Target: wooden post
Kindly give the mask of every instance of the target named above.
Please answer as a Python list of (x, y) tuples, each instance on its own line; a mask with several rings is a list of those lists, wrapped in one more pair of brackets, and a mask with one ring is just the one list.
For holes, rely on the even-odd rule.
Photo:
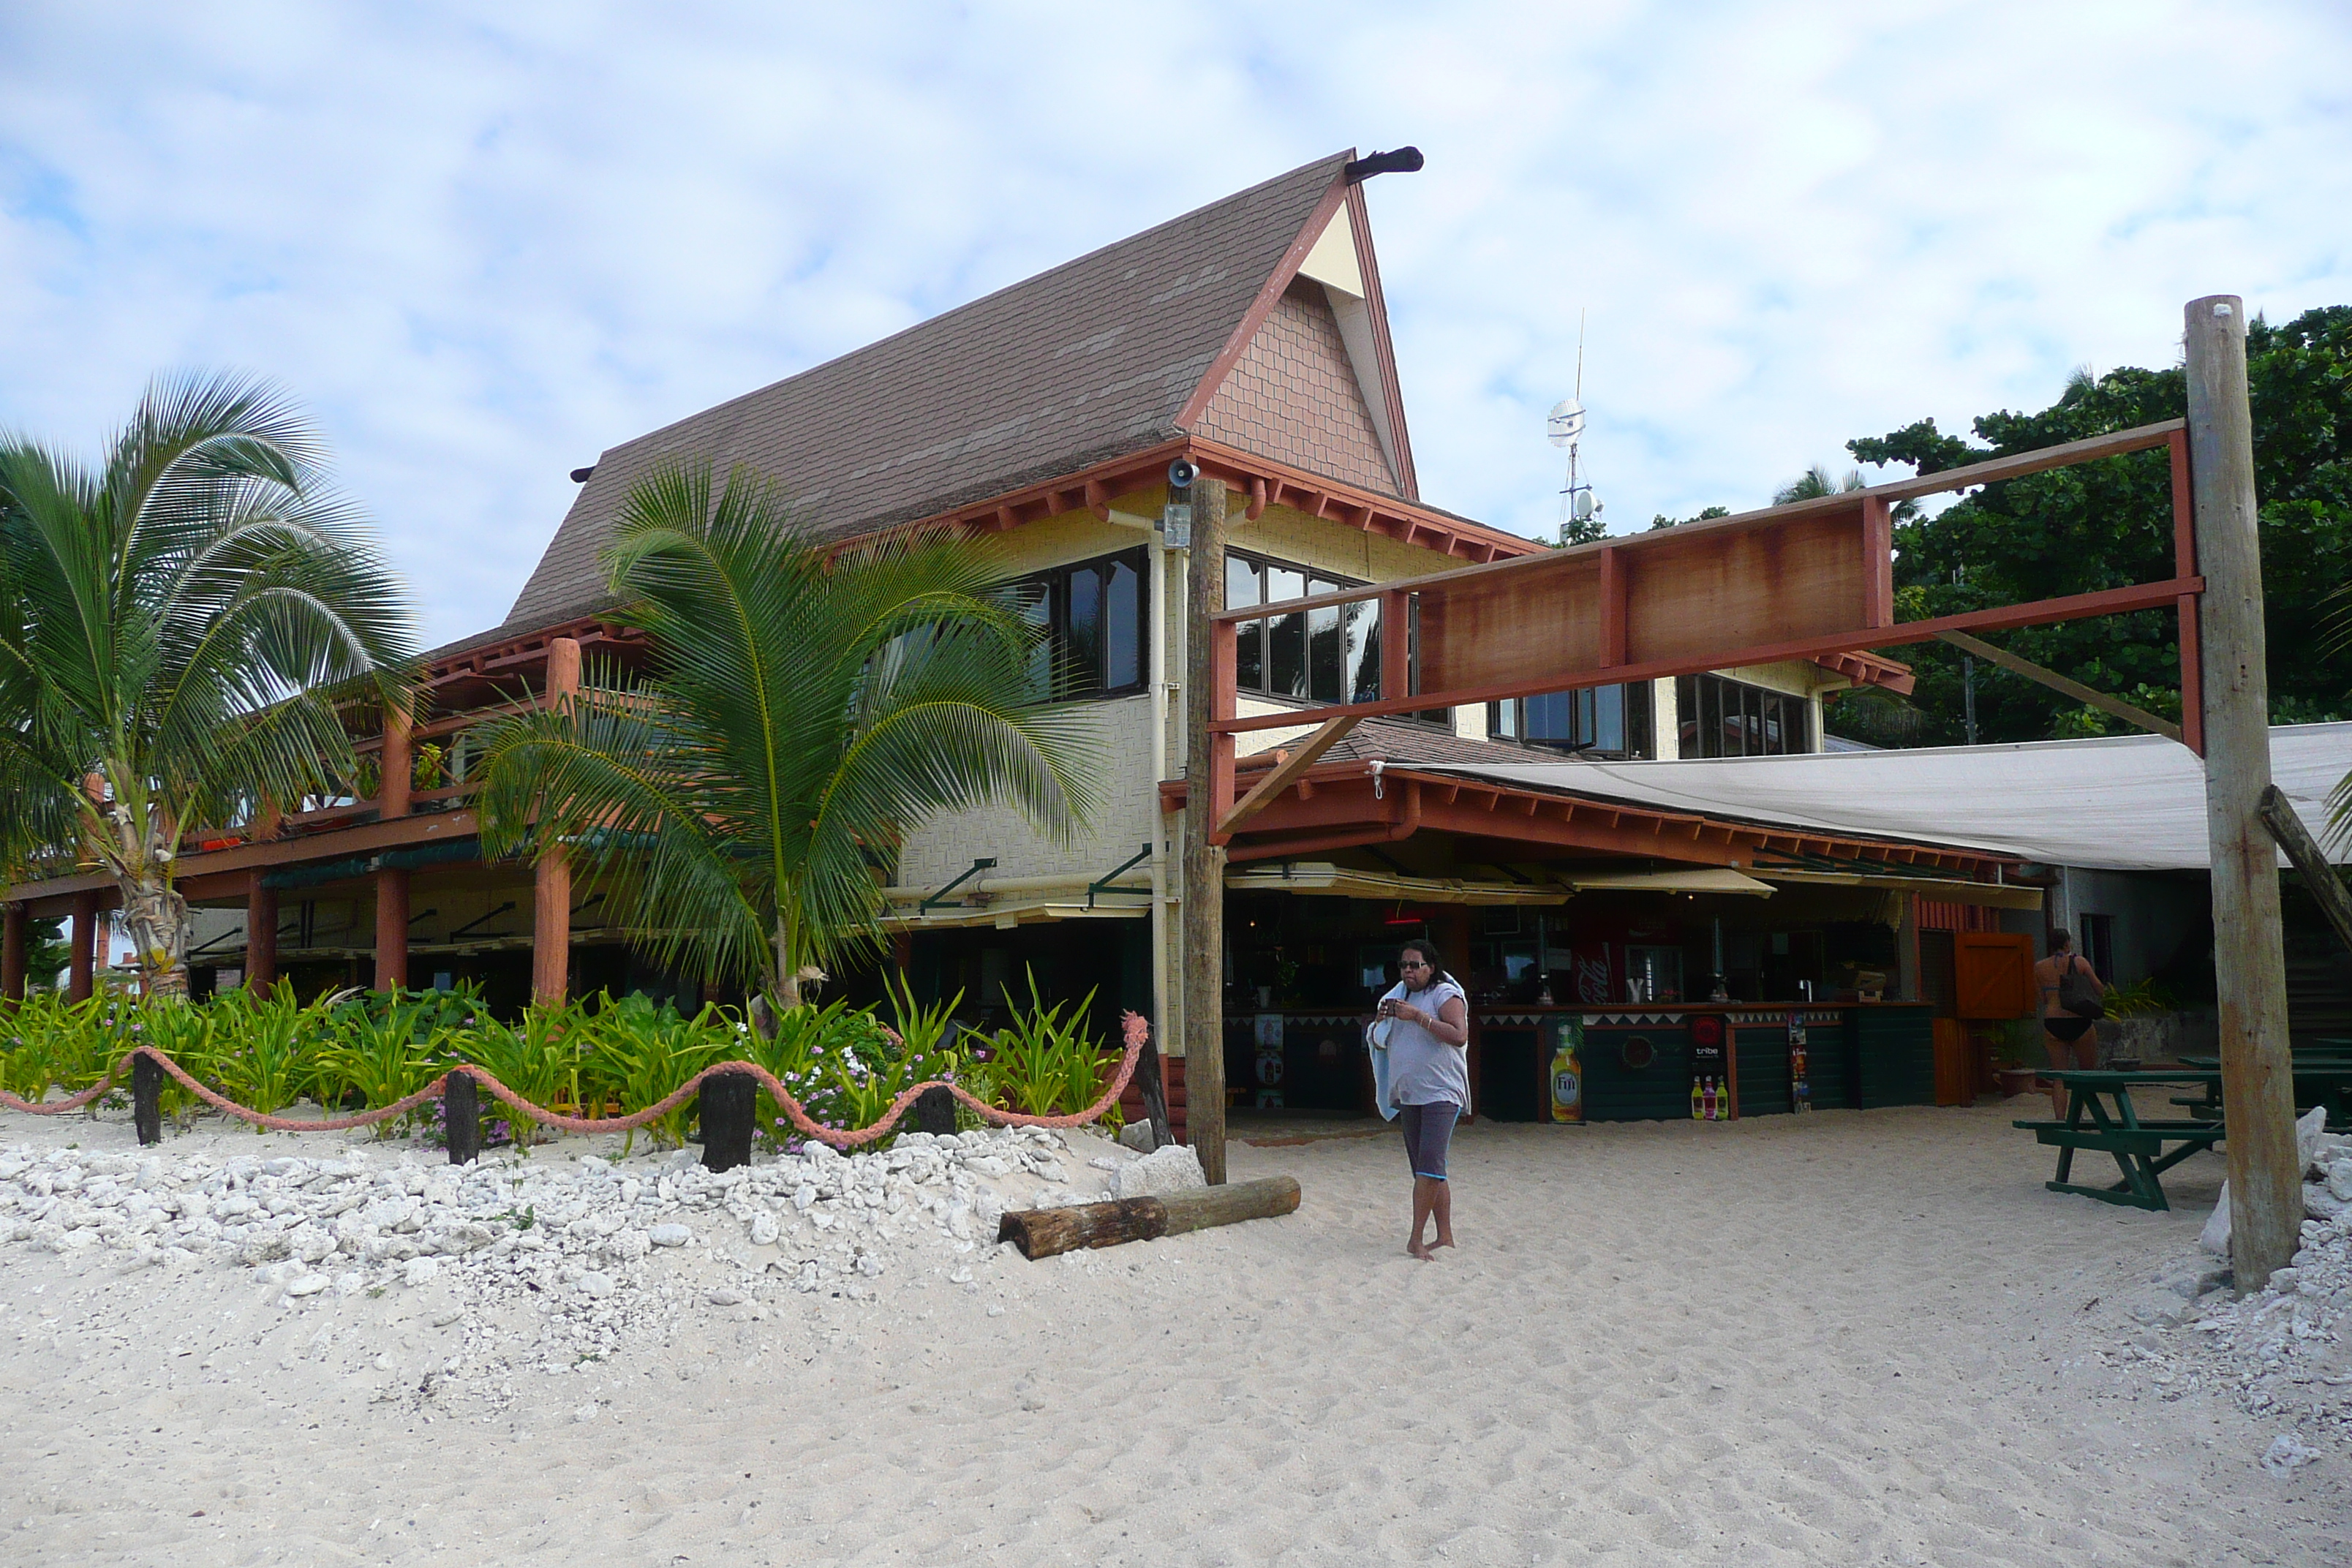
[(143, 1146), (154, 1146), (162, 1142), (160, 1094), (163, 1073), (160, 1065), (143, 1052), (133, 1058), (132, 1076), (134, 1121), (138, 1142)]
[(1168, 1112), (1165, 1079), (1156, 1042), (1148, 1033), (1139, 1053), (1136, 1071), (1146, 1117), (1152, 1130), (1155, 1149), (1170, 1145), (1175, 1142)]
[(918, 1097), (913, 1108), (916, 1130), (932, 1135), (952, 1135), (957, 1131), (956, 1101), (951, 1091), (944, 1087), (936, 1087), (926, 1090)]
[[(532, 1003), (541, 1006), (562, 1007), (568, 1000), (572, 884), (568, 857), (561, 845), (549, 845), (535, 865)], [(580, 686), (581, 647), (574, 638), (554, 638), (549, 646), (543, 700), (549, 706), (562, 708)]]
[(386, 706), (380, 754), (378, 807), (380, 820), (404, 816), (410, 813), (414, 763), (411, 741), (411, 716), (406, 707), (395, 704)]
[(275, 984), (278, 975), (278, 929), (280, 916), (278, 889), (265, 885), (265, 873), (257, 870), (252, 873), (247, 897), (247, 931), (246, 990), (258, 994), (266, 993)]
[(704, 1167), (713, 1172), (722, 1172), (750, 1163), (759, 1081), (748, 1073), (730, 1071), (716, 1073), (703, 1080), (698, 1095)]
[(2200, 615), (2206, 784), (2221, 1054), (2231, 1214), (2231, 1245), (2236, 1289), (2258, 1290), (2297, 1250), (2303, 1207), (2295, 1139), (2276, 844), (2260, 819), (2263, 794), (2271, 782), (2264, 624), (2242, 301), (2231, 295), (2192, 300), (2185, 309), (2189, 432), (2196, 558), (2206, 583)]
[(68, 994), (69, 1002), (87, 1001), (93, 994), (99, 925), (100, 914), (99, 896), (94, 890), (75, 894), (73, 903)]
[(1181, 991), (1186, 1047), (1188, 1135), (1211, 1185), (1225, 1182), (1225, 1110), (1223, 973), (1225, 848), (1211, 841), (1221, 804), (1214, 789), (1216, 742), (1232, 742), (1208, 731), (1217, 707), (1212, 617), (1224, 607), (1225, 491), (1222, 481), (1202, 478), (1193, 485), (1193, 523), (1187, 566), (1189, 615), (1186, 643), (1186, 830), (1181, 888)]
[(375, 962), (373, 990), (389, 993), (404, 989), (407, 986), (408, 930), (410, 920), (410, 871), (404, 868), (385, 867), (374, 872), (375, 909), (374, 954)]
[(0, 1000), (12, 1003), (24, 1001), (27, 986), (28, 915), (22, 902), (10, 902), (0, 912)]
[(444, 1100), (444, 1122), (450, 1163), (462, 1165), (473, 1162), (478, 1152), (479, 1111), (477, 1084), (470, 1075), (461, 1070), (449, 1072)]

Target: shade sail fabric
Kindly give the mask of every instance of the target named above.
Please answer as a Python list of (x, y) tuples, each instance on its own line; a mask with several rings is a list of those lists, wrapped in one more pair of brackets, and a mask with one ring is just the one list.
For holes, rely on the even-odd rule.
[(1769, 898), (1776, 889), (1732, 868), (1698, 867), (1655, 872), (1567, 873), (1568, 879), (1577, 890), (1616, 890), (1727, 894)]
[[(2207, 869), (2209, 859), (2202, 763), (2182, 745), (2156, 735), (1918, 750), (1824, 752), (1794, 756), (1619, 763), (1576, 760), (1428, 768), (1602, 799), (1745, 822), (1980, 850), (2034, 862), (2118, 870)], [(2352, 722), (2274, 727), (2271, 732), (2273, 778), (2336, 864), (2352, 864), (2352, 847), (2328, 833), (2326, 796), (2352, 768)]]

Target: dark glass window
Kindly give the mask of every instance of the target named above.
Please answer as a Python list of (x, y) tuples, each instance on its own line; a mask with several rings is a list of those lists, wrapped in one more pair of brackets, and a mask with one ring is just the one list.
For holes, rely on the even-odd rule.
[(1650, 758), (1655, 756), (1651, 683), (1633, 682), (1489, 703), (1488, 728), (1492, 737), (1526, 745), (1617, 758)]
[[(1381, 680), (1381, 603), (1375, 598), (1236, 624), (1236, 688), (1243, 692), (1321, 703), (1369, 702), (1380, 700)], [(1225, 605), (1228, 610), (1331, 593), (1362, 584), (1238, 552), (1227, 552)], [(1405, 716), (1452, 728), (1451, 709)], [(1409, 670), (1407, 690), (1419, 685)]]
[(1683, 676), (1676, 680), (1680, 754), (1685, 757), (1709, 757), (1797, 754), (1812, 751), (1809, 700), (1714, 675)]
[(1092, 561), (1057, 568), (1022, 579), (1015, 588), (1025, 618), (1047, 632), (1033, 658), (1032, 673), (1036, 689), (1060, 699), (1122, 695), (1140, 689), (1145, 682), (1145, 657), (1150, 625), (1144, 587), (1148, 575), (1141, 548)]

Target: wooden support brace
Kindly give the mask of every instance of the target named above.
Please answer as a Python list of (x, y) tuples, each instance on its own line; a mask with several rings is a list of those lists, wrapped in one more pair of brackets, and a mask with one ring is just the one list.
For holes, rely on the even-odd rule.
[(2185, 743), (2181, 727), (2137, 707), (2027, 660), (1964, 632), (1949, 631), (1937, 634), (1937, 639), (2165, 738)]
[(2352, 951), (2352, 893), (2348, 893), (2319, 844), (2313, 838), (2284, 794), (2274, 784), (2265, 786), (2260, 797), (2260, 816), (2305, 881), (2329, 924), (2348, 952)]
[(1297, 752), (1286, 754), (1218, 823), (1214, 834), (1218, 842), (1227, 841), (1239, 826), (1275, 800), (1360, 721), (1354, 717), (1345, 716), (1325, 721)]

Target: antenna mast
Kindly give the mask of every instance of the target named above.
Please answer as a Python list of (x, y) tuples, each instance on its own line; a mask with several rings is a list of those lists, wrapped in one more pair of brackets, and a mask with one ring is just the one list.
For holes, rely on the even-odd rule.
[(1569, 543), (1570, 525), (1585, 523), (1597, 519), (1602, 510), (1589, 483), (1582, 480), (1580, 471), (1580, 440), (1587, 417), (1580, 399), (1585, 332), (1585, 313), (1580, 309), (1579, 343), (1574, 396), (1555, 405), (1547, 418), (1548, 439), (1557, 447), (1565, 447), (1569, 454), (1566, 483), (1561, 492), (1559, 542)]

